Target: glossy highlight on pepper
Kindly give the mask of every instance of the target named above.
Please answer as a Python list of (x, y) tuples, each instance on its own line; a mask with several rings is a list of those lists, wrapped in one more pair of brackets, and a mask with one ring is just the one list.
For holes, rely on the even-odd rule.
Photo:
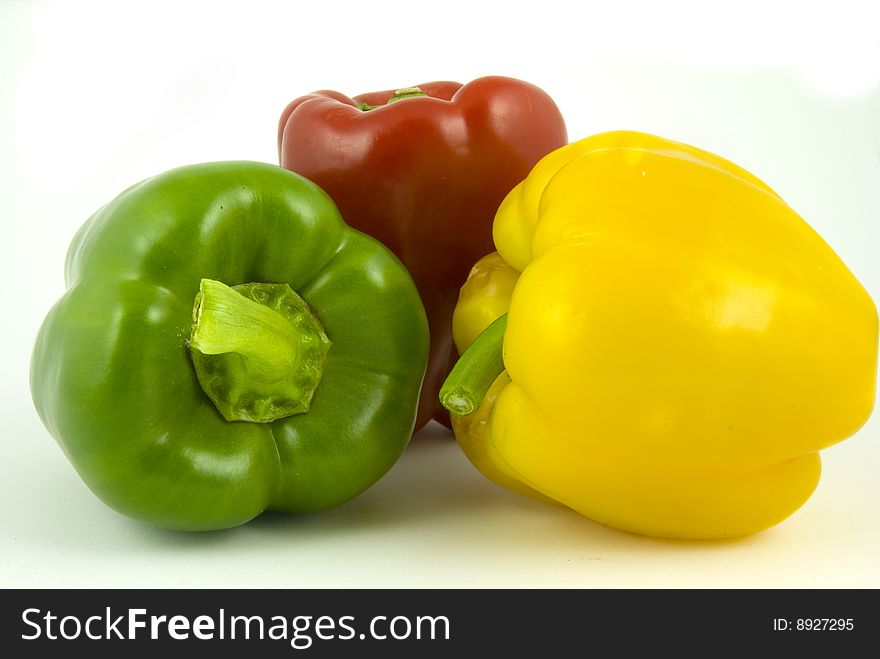
[[(854, 434), (870, 415), (876, 391), (878, 315), (870, 296), (831, 248), (766, 184), (724, 158), (670, 140), (635, 132), (614, 132), (587, 138), (551, 153), (504, 200), (492, 226), (498, 253), (478, 262), (461, 292), (453, 327), (461, 352), (502, 353), (505, 370), (495, 379), (474, 415), (452, 417), (457, 439), (472, 462), (491, 480), (524, 494), (557, 501), (603, 524), (642, 534), (679, 538), (726, 538), (753, 533), (776, 524), (796, 511), (814, 491), (820, 475), (819, 451)], [(477, 380), (453, 372), (443, 389), (466, 392)], [(500, 338), (481, 331), (506, 312), (506, 329)]]

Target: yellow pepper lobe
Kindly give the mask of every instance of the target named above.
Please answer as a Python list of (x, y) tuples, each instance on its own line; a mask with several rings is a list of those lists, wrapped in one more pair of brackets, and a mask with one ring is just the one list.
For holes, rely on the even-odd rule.
[(503, 201), (495, 217), (493, 228), (493, 236), (496, 247), (502, 258), (515, 269), (521, 272), (532, 259), (532, 235), (538, 220), (541, 201), (545, 190), (551, 180), (564, 166), (581, 155), (608, 149), (626, 149), (635, 160), (641, 150), (670, 153), (681, 159), (690, 159), (727, 172), (775, 196), (774, 192), (762, 180), (731, 162), (718, 156), (687, 145), (652, 135), (633, 131), (614, 131), (595, 135), (567, 145), (550, 153), (537, 163), (527, 178), (515, 187)]
[[(748, 534), (774, 525), (794, 512), (813, 492), (820, 474), (819, 450), (847, 438), (867, 420), (874, 402), (878, 330), (876, 309), (868, 294), (833, 251), (791, 208), (758, 179), (719, 157), (654, 136), (622, 133), (596, 136), (549, 154), (499, 208), (493, 232), (501, 257), (522, 273), (513, 285), (504, 340), (504, 365), (511, 381), (477, 412), (486, 422), (469, 428), (470, 451), (499, 472), (604, 524), (639, 533), (680, 538), (715, 538)], [(466, 295), (467, 284), (459, 304), (476, 326), (481, 299), (479, 286)], [(495, 314), (498, 298), (486, 302)]]
[(485, 328), (508, 310), (512, 293), (520, 274), (503, 260), (497, 252), (492, 252), (479, 260), (472, 268), (465, 283), (462, 287), (452, 318), (453, 338), (459, 353), (463, 354)]
[(548, 502), (554, 501), (543, 495), (517, 477), (506, 472), (504, 463), (495, 455), (493, 446), (484, 440), (486, 424), (498, 394), (511, 382), (506, 372), (502, 372), (489, 389), (480, 408), (475, 413), (465, 416), (451, 414), (452, 425), (459, 445), (471, 463), (487, 478), (495, 483), (520, 494)]

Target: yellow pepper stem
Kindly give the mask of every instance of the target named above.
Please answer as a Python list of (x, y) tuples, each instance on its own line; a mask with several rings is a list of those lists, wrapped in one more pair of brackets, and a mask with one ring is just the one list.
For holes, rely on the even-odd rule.
[(502, 348), (508, 314), (503, 314), (489, 325), (466, 350), (454, 367), (441, 388), (439, 395), (441, 404), (450, 412), (460, 416), (470, 415), (477, 410), (491, 385), (500, 373), (504, 370), (503, 353)]

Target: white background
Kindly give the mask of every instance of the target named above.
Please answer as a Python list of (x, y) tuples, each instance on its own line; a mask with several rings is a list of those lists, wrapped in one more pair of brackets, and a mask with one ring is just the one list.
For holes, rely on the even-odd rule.
[(350, 94), (440, 79), (468, 80), (487, 74), (513, 75), (539, 85), (554, 97), (567, 120), (571, 139), (614, 128), (638, 129), (685, 141), (726, 156), (765, 179), (827, 239), (877, 300), (880, 295), (880, 14), (875, 3), (731, 3), (523, 2), (241, 2), (0, 2), (0, 285), (2, 292), (0, 411), (0, 586), (314, 586), (789, 587), (880, 586), (880, 424), (876, 415), (855, 437), (823, 453), (824, 473), (818, 491), (796, 515), (769, 531), (737, 541), (696, 543), (654, 540), (605, 529), (569, 511), (527, 500), (492, 486), (473, 470), (444, 430), (434, 426), (417, 438), (391, 473), (367, 493), (338, 510), (305, 518), (270, 514), (233, 531), (204, 534), (171, 533), (146, 526), (108, 510), (86, 489), (37, 418), (28, 391), (28, 363), (34, 336), (45, 313), (62, 292), (64, 252), (78, 225), (132, 182), (182, 164), (225, 159), (276, 161), (276, 120), (288, 100), (316, 89), (331, 88)]

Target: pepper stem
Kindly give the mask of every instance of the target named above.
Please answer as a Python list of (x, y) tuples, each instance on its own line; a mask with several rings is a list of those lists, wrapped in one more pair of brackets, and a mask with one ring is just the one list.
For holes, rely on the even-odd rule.
[(488, 390), (499, 374), (504, 370), (503, 353), (502, 348), (508, 314), (503, 314), (489, 325), (466, 350), (455, 365), (444, 383), (439, 394), (441, 404), (450, 412), (460, 416), (466, 416), (475, 412), (480, 406)]
[(358, 103), (358, 108), (363, 111), (367, 111), (388, 105), (407, 98), (427, 96), (427, 93), (417, 86), (397, 89), (385, 104), (375, 105), (370, 105), (364, 102)]
[(330, 342), (318, 320), (305, 302), (286, 284), (247, 284), (233, 288), (214, 280), (202, 279), (194, 304), (193, 325), (189, 346), (198, 379), (203, 389), (227, 421), (270, 422), (283, 417), (308, 411), (312, 398), (321, 378)]

